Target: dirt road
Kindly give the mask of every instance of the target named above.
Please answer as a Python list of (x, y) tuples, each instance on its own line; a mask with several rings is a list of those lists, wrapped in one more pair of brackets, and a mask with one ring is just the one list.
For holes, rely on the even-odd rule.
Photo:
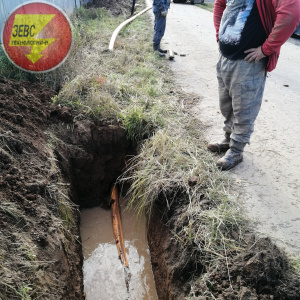
[[(236, 186), (232, 192), (237, 194), (242, 203), (246, 213), (255, 223), (256, 230), (264, 236), (271, 236), (277, 244), (293, 254), (300, 254), (300, 141), (300, 54), (300, 40), (291, 39), (283, 46), (277, 69), (268, 75), (268, 77), (261, 110), (255, 125), (255, 131), (251, 139), (251, 145), (245, 148), (244, 162), (228, 173), (235, 180)], [(164, 48), (171, 48), (179, 54), (184, 52), (187, 56), (176, 56), (174, 61), (167, 61), (176, 75), (175, 79), (185, 91), (195, 93), (200, 96), (201, 100), (194, 108), (195, 113), (207, 127), (205, 134), (208, 140), (217, 140), (222, 138), (222, 127), (223, 121), (218, 106), (217, 80), (215, 70), (218, 54), (212, 17), (212, 13), (189, 4), (172, 4), (167, 19), (167, 28), (163, 42)]]

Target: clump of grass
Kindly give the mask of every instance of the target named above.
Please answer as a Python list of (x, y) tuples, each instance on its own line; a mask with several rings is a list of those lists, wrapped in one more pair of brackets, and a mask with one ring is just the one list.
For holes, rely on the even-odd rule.
[(113, 98), (109, 91), (109, 87), (100, 86), (104, 84), (98, 82), (96, 76), (93, 78), (86, 78), (79, 74), (76, 78), (66, 85), (59, 95), (53, 98), (53, 103), (56, 104), (71, 106), (74, 110), (91, 118), (91, 119), (98, 120), (102, 118), (114, 118), (121, 111), (117, 103)]
[(127, 131), (128, 137), (131, 141), (135, 142), (143, 139), (150, 136), (153, 130), (153, 127), (151, 126), (151, 122), (147, 120), (147, 117), (142, 108), (138, 107), (133, 107), (135, 108), (130, 108), (130, 110), (124, 114), (120, 114), (120, 116), (122, 120), (122, 122), (125, 127)]
[[(32, 279), (36, 271), (37, 266), (35, 249), (28, 246), (25, 236), (18, 233), (17, 231), (8, 236), (3, 233), (0, 237), (0, 244), (2, 245), (0, 251), (0, 291), (1, 299), (5, 300), (12, 299), (18, 299), (27, 300), (31, 299), (32, 283)], [(10, 256), (13, 252), (15, 260), (11, 261)], [(18, 265), (16, 268), (16, 261)]]
[(300, 276), (300, 255), (297, 256), (291, 257), (290, 256), (290, 261), (292, 266), (296, 273)]
[[(225, 258), (232, 255), (232, 253), (237, 253), (243, 250), (246, 244), (243, 238), (243, 233), (245, 229), (246, 222), (239, 210), (239, 208), (234, 206), (226, 196), (223, 196), (223, 201), (216, 205), (212, 205), (211, 209), (203, 210), (203, 207), (199, 201), (188, 209), (187, 213), (191, 226), (190, 231), (193, 238), (193, 242), (202, 254), (206, 264), (214, 260), (216, 257)], [(237, 232), (238, 240), (234, 239), (232, 235), (233, 232)]]
[(75, 224), (74, 217), (75, 211), (78, 209), (76, 205), (72, 203), (67, 194), (67, 191), (63, 191), (63, 187), (60, 187), (56, 184), (49, 184), (46, 188), (47, 195), (53, 200), (58, 211), (59, 211), (60, 217), (66, 230), (70, 230)]
[(21, 81), (27, 81), (36, 82), (37, 80), (36, 76), (34, 74), (27, 72), (24, 71), (15, 66), (8, 58), (5, 54), (3, 49), (3, 45), (1, 45), (0, 48), (0, 75), (4, 76), (4, 77)]
[(5, 202), (5, 201), (1, 199), (0, 210), (1, 211), (8, 216), (18, 224), (19, 223), (26, 223), (26, 221), (23, 214), (22, 213), (13, 203)]
[(188, 194), (188, 180), (190, 176), (199, 176), (199, 171), (202, 167), (202, 162), (197, 160), (198, 153), (196, 148), (192, 149), (188, 141), (172, 134), (172, 130), (162, 129), (155, 133), (155, 135), (143, 143), (139, 154), (131, 160), (131, 166), (127, 171), (121, 181), (130, 179), (132, 181), (130, 193), (132, 193), (131, 204), (137, 203), (139, 210), (144, 209), (149, 212), (153, 204), (161, 193), (167, 195), (184, 189)]
[(30, 295), (30, 294), (32, 290), (32, 288), (30, 284), (28, 284), (24, 283), (20, 288), (19, 286), (18, 292), (21, 297), (22, 300), (30, 300), (32, 299)]
[[(77, 212), (78, 208), (70, 199), (68, 195), (68, 184), (62, 184), (63, 181), (60, 175), (56, 182), (52, 182), (48, 179), (48, 183), (46, 187), (46, 193), (49, 198), (52, 202), (52, 206), (55, 211), (59, 213), (60, 219), (61, 219), (66, 230), (70, 231), (75, 224), (74, 216)], [(46, 134), (48, 137), (48, 141), (46, 149), (50, 165), (50, 172), (49, 176), (51, 177), (52, 174), (60, 174), (59, 170), (59, 166), (57, 164), (57, 160), (55, 156), (54, 151), (61, 146), (67, 146), (62, 140), (58, 138), (51, 132), (47, 131)]]

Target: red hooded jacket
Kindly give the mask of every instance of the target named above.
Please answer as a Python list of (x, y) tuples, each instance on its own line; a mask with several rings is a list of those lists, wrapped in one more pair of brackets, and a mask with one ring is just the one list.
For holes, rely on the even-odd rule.
[[(261, 20), (268, 37), (262, 46), (262, 51), (268, 58), (267, 71), (270, 72), (275, 69), (280, 52), (281, 47), (288, 39), (292, 34), (299, 23), (300, 19), (300, 0), (256, 0)], [(226, 6), (226, 0), (216, 0), (214, 7), (214, 25), (216, 30), (217, 42), (219, 38), (218, 36), (221, 19)]]

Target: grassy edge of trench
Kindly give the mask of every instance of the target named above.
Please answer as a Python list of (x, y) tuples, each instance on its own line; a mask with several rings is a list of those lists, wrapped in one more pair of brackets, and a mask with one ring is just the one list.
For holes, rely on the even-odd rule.
[[(104, 9), (82, 9), (77, 10), (72, 19), (74, 27), (74, 44), (72, 52), (64, 65), (53, 72), (41, 75), (34, 75), (22, 72), (12, 66), (2, 54), (0, 59), (1, 73), (5, 76), (21, 80), (27, 80), (40, 82), (60, 91), (53, 101), (54, 105), (71, 106), (79, 117), (89, 118), (97, 123), (118, 123), (126, 129), (129, 138), (138, 146), (138, 154), (131, 160), (128, 168), (118, 181), (130, 183), (131, 205), (135, 207), (138, 213), (150, 213), (154, 203), (160, 201), (167, 211), (179, 198), (188, 204), (184, 217), (187, 221), (175, 237), (179, 242), (201, 252), (203, 261), (208, 265), (217, 268), (220, 259), (238, 254), (246, 245), (243, 234), (248, 230), (249, 223), (242, 215), (234, 197), (229, 196), (230, 180), (215, 167), (213, 158), (206, 150), (202, 134), (203, 125), (190, 113), (189, 108), (198, 100), (197, 96), (186, 94), (176, 87), (172, 79), (172, 75), (165, 60), (161, 60), (152, 53), (151, 44), (152, 27), (146, 14), (142, 16), (122, 30), (116, 41), (114, 53), (107, 50), (112, 31), (124, 20), (124, 16), (113, 17)], [(237, 239), (232, 236), (233, 231), (239, 234)], [(299, 261), (295, 260), (295, 268), (299, 267)], [(203, 210), (204, 203), (208, 208)]]

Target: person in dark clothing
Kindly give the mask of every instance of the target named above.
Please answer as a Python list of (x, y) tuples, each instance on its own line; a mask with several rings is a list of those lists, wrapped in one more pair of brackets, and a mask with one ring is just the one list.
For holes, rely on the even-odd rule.
[(155, 19), (154, 22), (153, 46), (153, 51), (159, 55), (159, 56), (163, 57), (167, 51), (160, 48), (160, 44), (161, 40), (164, 35), (166, 26), (166, 19), (168, 11), (170, 4), (170, 0), (153, 0), (153, 11)]

